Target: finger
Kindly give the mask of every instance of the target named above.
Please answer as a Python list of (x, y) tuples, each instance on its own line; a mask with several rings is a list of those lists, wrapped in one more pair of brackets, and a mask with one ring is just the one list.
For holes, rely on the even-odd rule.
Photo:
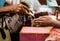
[(33, 21), (40, 20), (39, 18), (35, 18), (34, 20), (33, 18)]
[(18, 7), (22, 8), (24, 6), (21, 4), (19, 4)]
[(21, 8), (17, 8), (16, 12), (20, 12)]
[(29, 9), (28, 7), (23, 5), (23, 7), (26, 11), (26, 13), (30, 15), (29, 12), (34, 13), (30, 10)]
[(40, 23), (44, 21), (42, 21), (33, 21), (36, 23)]
[(47, 20), (51, 19), (51, 18), (47, 16), (43, 16), (38, 18), (41, 20), (43, 19)]
[(50, 16), (41, 16), (38, 18), (48, 18)]
[(29, 10), (27, 6), (23, 5), (24, 8)]
[(29, 14), (29, 13), (26, 9), (22, 8), (23, 13), (25, 14)]
[(44, 16), (42, 16), (33, 20), (34, 21), (41, 21), (46, 20), (48, 19)]
[(24, 10), (25, 9), (29, 12), (30, 11), (28, 7), (24, 5), (23, 6)]

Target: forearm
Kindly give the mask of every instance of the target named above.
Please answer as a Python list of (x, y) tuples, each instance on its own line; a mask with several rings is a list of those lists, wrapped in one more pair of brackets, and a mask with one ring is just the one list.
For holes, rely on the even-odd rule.
[(52, 26), (56, 27), (60, 27), (60, 21), (53, 21), (52, 24)]
[(0, 8), (0, 13), (3, 12), (7, 12), (12, 10), (12, 6), (8, 6)]

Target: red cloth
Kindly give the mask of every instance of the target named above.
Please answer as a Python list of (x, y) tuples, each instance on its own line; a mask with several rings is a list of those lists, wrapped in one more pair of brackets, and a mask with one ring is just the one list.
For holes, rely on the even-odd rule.
[(51, 31), (50, 35), (49, 36), (46, 40), (46, 41), (49, 40), (54, 41), (52, 40), (56, 41), (60, 41), (60, 29), (58, 28), (53, 28)]
[(49, 35), (54, 36), (60, 37), (60, 29), (58, 28), (54, 28), (51, 30), (51, 34)]
[(20, 36), (20, 41), (45, 41), (45, 40), (48, 36), (50, 34), (38, 34), (34, 33), (36, 34), (30, 33), (31, 34), (27, 33), (21, 33)]

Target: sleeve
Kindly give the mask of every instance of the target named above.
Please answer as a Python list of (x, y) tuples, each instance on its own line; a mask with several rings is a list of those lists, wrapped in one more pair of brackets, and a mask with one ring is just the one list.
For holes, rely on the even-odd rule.
[(0, 0), (0, 8), (3, 7), (3, 6), (5, 2), (5, 0)]
[[(56, 0), (46, 0), (48, 6), (59, 6), (58, 5)], [(53, 5), (51, 5), (51, 4), (52, 4)]]
[(33, 9), (37, 11), (39, 11), (39, 9), (41, 5), (38, 0), (34, 0), (34, 5)]
[(7, 3), (12, 5), (19, 4), (20, 4), (20, 0), (6, 0)]
[(20, 0), (13, 0), (13, 5), (18, 4), (20, 4)]

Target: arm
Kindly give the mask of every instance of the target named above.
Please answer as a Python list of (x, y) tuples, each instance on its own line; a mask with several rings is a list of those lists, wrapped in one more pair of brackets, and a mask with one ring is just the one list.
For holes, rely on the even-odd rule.
[(8, 6), (6, 7), (4, 7), (0, 8), (0, 14), (4, 12), (7, 12), (11, 10), (12, 9)]
[(13, 5), (7, 6), (0, 8), (0, 15), (4, 15), (10, 12), (14, 12), (12, 11), (17, 12), (19, 12), (21, 9), (22, 5), (20, 4), (18, 5)]
[(17, 8), (15, 7), (18, 5), (14, 5), (12, 6), (8, 6), (0, 8), (0, 14), (2, 12), (6, 12), (11, 11)]
[(58, 21), (52, 21), (52, 26), (56, 27), (60, 27), (60, 21), (56, 20)]
[(40, 25), (47, 24), (47, 26), (50, 25), (48, 26), (58, 27), (59, 29), (60, 25), (60, 21), (52, 19), (51, 17), (47, 16), (42, 16), (36, 19), (33, 20), (38, 22), (41, 21), (43, 22), (41, 22), (42, 24)]
[(13, 6), (6, 6), (1, 8), (0, 9), (0, 15), (5, 15), (10, 12), (13, 11)]
[(0, 16), (3, 12), (3, 14), (6, 12), (13, 12), (14, 10), (15, 13), (19, 13), (20, 14), (22, 10), (23, 14), (26, 14), (31, 15), (29, 14), (30, 10), (28, 9), (29, 8), (21, 4), (19, 4), (17, 5), (8, 6), (0, 8)]

